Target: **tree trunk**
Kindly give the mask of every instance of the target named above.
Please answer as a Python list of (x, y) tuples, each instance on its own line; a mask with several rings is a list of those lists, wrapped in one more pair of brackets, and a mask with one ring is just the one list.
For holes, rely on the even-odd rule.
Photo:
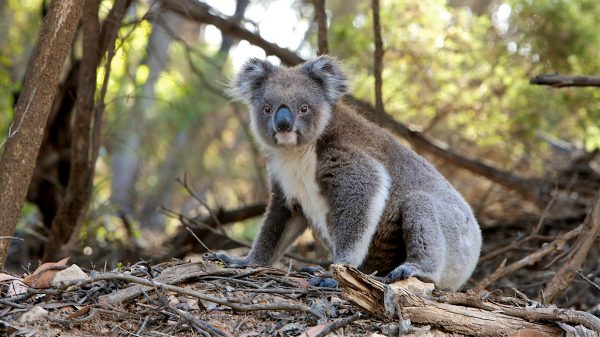
[(100, 27), (98, 16), (99, 0), (86, 0), (82, 16), (83, 42), (83, 51), (78, 83), (78, 93), (75, 105), (72, 135), (71, 161), (71, 169), (69, 173), (69, 180), (65, 197), (52, 223), (51, 233), (44, 254), (45, 261), (55, 258), (59, 254), (62, 244), (68, 240), (88, 201), (88, 175), (91, 165), (89, 156), (90, 140), (94, 107), (94, 98), (96, 90), (96, 72), (100, 57), (98, 46)]
[(160, 74), (164, 69), (168, 61), (168, 53), (170, 44), (172, 40), (171, 34), (178, 31), (181, 21), (180, 17), (172, 13), (163, 13), (156, 11), (157, 18), (153, 24), (153, 29), (147, 47), (147, 59), (146, 63), (149, 69), (149, 75), (142, 88), (140, 95), (136, 100), (130, 113), (124, 116), (126, 126), (118, 129), (112, 147), (112, 162), (111, 201), (116, 205), (119, 215), (127, 222), (134, 214), (136, 198), (135, 185), (142, 160), (140, 147), (142, 143), (140, 132), (138, 125), (144, 121), (146, 112), (151, 109), (154, 102), (155, 92), (155, 86)]
[[(99, 0), (86, 0), (83, 21), (83, 52), (80, 71), (78, 94), (74, 113), (71, 155), (71, 169), (69, 175), (69, 182), (64, 200), (52, 224), (50, 237), (45, 248), (44, 261), (52, 260), (63, 254), (63, 245), (69, 241), (73, 235), (77, 235), (80, 223), (91, 198), (95, 168), (99, 145), (99, 135), (104, 107), (103, 102), (110, 66), (111, 56), (118, 30), (130, 0), (116, 0), (113, 7), (104, 22), (101, 31), (98, 16)], [(97, 103), (95, 105), (97, 68), (104, 52), (109, 51), (103, 86)]]
[(28, 70), (24, 83), (23, 90), (17, 103), (13, 120), (13, 124), (6, 139), (6, 147), (0, 161), (0, 205), (1, 209), (0, 226), (0, 267), (4, 266), (11, 238), (21, 215), (21, 210), (33, 172), (41, 142), (44, 134), (44, 130), (57, 88), (62, 68), (69, 53), (83, 7), (83, 2), (75, 0), (51, 1), (48, 14), (42, 26), (37, 47), (34, 52), (34, 57)]

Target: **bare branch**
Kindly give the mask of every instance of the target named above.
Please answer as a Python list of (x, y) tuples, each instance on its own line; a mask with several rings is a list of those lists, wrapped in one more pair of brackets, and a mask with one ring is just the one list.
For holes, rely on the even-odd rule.
[(490, 275), (487, 276), (478, 283), (474, 288), (476, 292), (484, 289), (495, 281), (524, 267), (532, 265), (540, 260), (549, 254), (561, 249), (567, 242), (576, 237), (583, 231), (583, 226), (579, 224), (579, 226), (563, 234), (551, 243), (545, 245), (537, 251), (505, 267), (505, 262), (503, 262), (499, 268)]
[(571, 283), (576, 274), (581, 268), (600, 231), (600, 193), (599, 191), (596, 203), (590, 216), (586, 219), (585, 228), (580, 233), (578, 243), (573, 250), (572, 254), (568, 262), (562, 265), (553, 278), (546, 286), (543, 292), (545, 299), (551, 303), (555, 301)]
[(329, 52), (327, 34), (327, 14), (325, 8), (325, 0), (314, 0), (315, 18), (317, 23), (318, 33), (317, 39), (318, 41), (318, 55), (328, 54)]
[(382, 85), (383, 53), (383, 44), (381, 35), (380, 12), (379, 0), (372, 0), (373, 27), (374, 41), (374, 56), (373, 67), (375, 82), (374, 88), (375, 90), (375, 110), (377, 119), (381, 119), (384, 112), (384, 106), (382, 94)]
[(119, 280), (162, 289), (197, 298), (203, 300), (226, 306), (234, 310), (243, 312), (276, 310), (289, 311), (301, 311), (312, 315), (320, 320), (325, 320), (323, 314), (303, 304), (283, 303), (251, 304), (242, 304), (233, 302), (225, 298), (217, 297), (205, 294), (204, 292), (196, 291), (190, 288), (185, 288), (129, 275), (112, 273), (107, 273), (82, 279), (63, 282), (56, 288), (64, 290), (72, 286), (78, 287), (98, 281), (107, 280)]
[(170, 10), (182, 16), (195, 21), (213, 25), (219, 29), (225, 35), (227, 35), (248, 41), (248, 42), (261, 48), (269, 55), (274, 55), (280, 58), (284, 64), (291, 65), (302, 63), (303, 59), (298, 56), (290, 50), (278, 46), (265, 40), (257, 34), (249, 31), (233, 21), (210, 13), (210, 7), (198, 1), (180, 0), (161, 1), (162, 8), (165, 10)]
[(600, 76), (591, 76), (569, 75), (565, 75), (554, 74), (550, 75), (539, 75), (534, 77), (530, 79), (530, 84), (543, 85), (548, 85), (559, 88), (566, 87), (600, 87)]

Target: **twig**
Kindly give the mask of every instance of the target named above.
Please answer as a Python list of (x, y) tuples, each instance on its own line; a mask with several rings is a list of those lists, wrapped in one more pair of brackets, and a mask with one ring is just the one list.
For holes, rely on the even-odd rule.
[(204, 200), (197, 195), (193, 189), (189, 186), (187, 178), (187, 173), (185, 173), (183, 179), (183, 181), (181, 178), (177, 178), (176, 181), (185, 188), (188, 193), (195, 199), (204, 207), (206, 208), (220, 231), (220, 232), (224, 232), (224, 230), (221, 223), (216, 215)]
[(228, 337), (229, 336), (208, 323), (195, 317), (192, 315), (182, 310), (172, 307), (168, 307), (168, 311), (169, 310), (178, 315), (182, 317), (193, 325), (197, 326), (204, 330), (207, 330), (210, 334), (212, 336)]
[(207, 250), (212, 256), (225, 265), (227, 265), (228, 264), (224, 261), (216, 254), (209, 248), (204, 244), (202, 240), (200, 240), (198, 236), (187, 226), (185, 226), (186, 230), (203, 246), (203, 248)]
[(8, 306), (9, 306), (20, 309), (27, 309), (28, 307), (28, 306), (16, 303), (14, 303), (8, 300), (9, 299), (0, 298), (0, 304), (2, 304)]
[(11, 236), (0, 236), (0, 240), (13, 240), (24, 241), (24, 239), (22, 238)]
[(338, 329), (339, 329), (348, 325), (361, 317), (361, 313), (356, 313), (351, 316), (337, 320), (326, 325), (322, 331), (318, 333), (315, 337), (324, 337), (331, 333), (332, 333)]
[(481, 280), (473, 289), (477, 292), (482, 290), (497, 280), (526, 266), (531, 265), (537, 262), (547, 255), (559, 249), (566, 244), (566, 242), (578, 236), (583, 229), (583, 225), (579, 225), (579, 226), (565, 233), (552, 242), (547, 244), (537, 251), (509, 265), (500, 267), (490, 275)]
[(119, 280), (153, 287), (155, 286), (162, 289), (175, 292), (229, 307), (234, 310), (245, 312), (269, 310), (300, 311), (308, 313), (320, 320), (324, 320), (325, 316), (305, 305), (301, 304), (280, 303), (266, 304), (241, 304), (233, 303), (227, 299), (211, 296), (188, 288), (184, 288), (129, 275), (112, 273), (108, 273), (82, 279), (63, 282), (57, 287), (60, 291), (72, 286), (77, 287), (99, 281), (114, 280)]
[(579, 239), (576, 245), (568, 262), (561, 266), (555, 275), (545, 288), (543, 292), (546, 300), (550, 302), (554, 302), (570, 284), (574, 277), (576, 272), (580, 270), (600, 230), (600, 193), (599, 191), (596, 203), (590, 216), (586, 219), (585, 228), (579, 235)]
[(597, 289), (600, 290), (600, 285), (599, 285), (587, 277), (580, 271), (579, 271), (576, 273), (586, 281)]
[(314, 0), (315, 19), (317, 23), (318, 35), (317, 34), (318, 46), (318, 55), (328, 54), (329, 52), (327, 34), (327, 14), (325, 8), (325, 0)]
[(557, 74), (547, 75), (545, 74), (536, 76), (530, 79), (530, 84), (544, 85), (548, 85), (559, 88), (564, 87), (600, 87), (600, 76), (590, 76), (568, 75), (561, 75)]

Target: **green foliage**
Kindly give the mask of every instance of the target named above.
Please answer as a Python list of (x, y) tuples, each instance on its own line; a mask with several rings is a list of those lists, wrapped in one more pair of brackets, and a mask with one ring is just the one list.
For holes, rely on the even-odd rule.
[[(384, 67), (384, 99), (386, 110), (402, 121), (420, 129), (472, 156), (494, 152), (495, 165), (509, 168), (526, 155), (532, 165), (530, 169), (540, 172), (547, 147), (536, 136), (536, 131), (542, 131), (571, 142), (581, 141), (589, 150), (600, 142), (597, 131), (600, 103), (597, 89), (567, 89), (555, 90), (528, 84), (529, 77), (541, 73), (596, 74), (600, 65), (599, 33), (596, 20), (600, 15), (600, 3), (593, 1), (546, 0), (542, 1), (516, 0), (499, 5), (492, 16), (475, 16), (466, 8), (451, 7), (442, 0), (390, 1), (382, 4), (381, 17), (385, 50)], [(334, 52), (349, 60), (350, 70), (354, 75), (354, 93), (373, 101), (372, 58), (372, 32), (368, 4), (362, 4), (353, 12), (334, 20), (331, 37)]]

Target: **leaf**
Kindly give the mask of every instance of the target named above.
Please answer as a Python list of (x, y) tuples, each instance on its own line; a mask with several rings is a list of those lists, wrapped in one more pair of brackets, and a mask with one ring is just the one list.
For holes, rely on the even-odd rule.
[(317, 335), (325, 329), (326, 325), (324, 324), (318, 324), (320, 325), (313, 326), (308, 329), (299, 336), (301, 337), (313, 337)]
[(289, 277), (289, 279), (295, 282), (299, 287), (303, 289), (307, 289), (310, 287), (310, 283), (307, 279), (298, 277)]
[(54, 263), (52, 262), (45, 263), (39, 266), (33, 273), (29, 275), (24, 278), (23, 282), (30, 287), (35, 288), (50, 288), (52, 285), (52, 281), (54, 277), (60, 270), (55, 268), (65, 267), (70, 257), (68, 257)]
[(66, 316), (66, 319), (72, 319), (80, 317), (90, 312), (91, 306), (92, 305), (88, 305)]
[(0, 273), (0, 283), (7, 281), (17, 280), (21, 279), (19, 278), (8, 274), (2, 273)]
[(6, 295), (8, 297), (18, 296), (27, 292), (28, 288), (22, 281), (18, 280), (14, 280), (8, 285), (8, 289)]

